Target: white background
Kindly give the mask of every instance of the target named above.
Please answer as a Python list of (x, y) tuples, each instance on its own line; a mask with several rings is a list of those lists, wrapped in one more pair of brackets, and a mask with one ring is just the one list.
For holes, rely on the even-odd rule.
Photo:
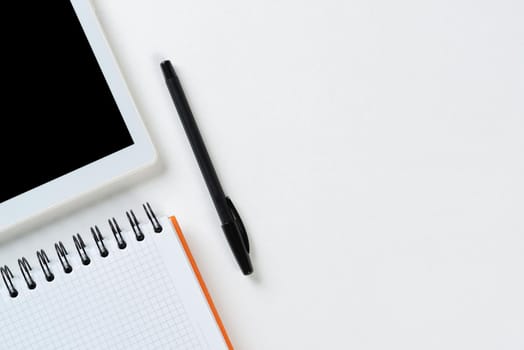
[[(123, 219), (122, 211), (149, 199), (162, 214), (177, 214), (234, 343), (240, 349), (524, 349), (524, 27), (524, 2), (515, 0), (479, 1), (454, 0), (406, 1), (295, 1), (95, 0), (95, 6), (143, 116), (160, 152), (164, 168), (146, 181), (81, 207), (64, 218), (0, 246), (0, 258), (15, 268), (17, 257), (43, 247), (52, 252), (51, 243), (60, 237), (71, 244), (69, 236), (114, 214)], [(251, 236), (256, 274), (252, 279), (241, 276), (219, 228), (218, 220), (158, 68), (161, 58), (173, 59), (225, 187), (240, 209)]]

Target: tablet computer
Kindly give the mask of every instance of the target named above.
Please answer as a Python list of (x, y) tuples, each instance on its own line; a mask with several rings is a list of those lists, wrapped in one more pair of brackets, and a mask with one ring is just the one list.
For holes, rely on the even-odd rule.
[(135, 106), (89, 1), (85, 0), (54, 0), (30, 2), (13, 1), (6, 3), (2, 10), (3, 14), (16, 18), (16, 21), (6, 21), (1, 24), (2, 57), (1, 62), (3, 93), (0, 98), (3, 112), (0, 121), (0, 151), (2, 155), (0, 183), (0, 235), (16, 225), (64, 204), (71, 200), (138, 171), (153, 164), (156, 159), (156, 152)]

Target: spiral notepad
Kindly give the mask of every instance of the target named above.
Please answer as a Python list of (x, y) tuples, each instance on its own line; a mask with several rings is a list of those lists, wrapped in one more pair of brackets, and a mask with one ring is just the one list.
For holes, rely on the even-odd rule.
[(93, 227), (88, 234), (77, 234), (68, 242), (56, 242), (53, 251), (40, 250), (33, 255), (20, 258), (17, 266), (1, 266), (0, 271), (2, 276), (0, 292), (0, 345), (6, 349), (228, 349), (233, 348), (175, 218), (157, 218), (149, 205), (144, 205), (144, 220), (140, 220), (132, 211), (127, 213), (128, 231), (114, 219), (109, 220), (107, 227)]

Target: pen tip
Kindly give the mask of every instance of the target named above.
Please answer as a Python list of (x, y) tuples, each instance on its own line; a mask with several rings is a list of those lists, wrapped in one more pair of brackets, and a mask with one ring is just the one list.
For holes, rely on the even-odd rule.
[(173, 66), (170, 60), (166, 60), (161, 63), (161, 67), (164, 75), (166, 79), (177, 77)]

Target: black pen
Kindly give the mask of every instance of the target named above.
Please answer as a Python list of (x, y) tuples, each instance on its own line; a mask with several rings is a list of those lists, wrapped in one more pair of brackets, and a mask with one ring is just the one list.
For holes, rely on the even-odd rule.
[(246, 230), (239, 215), (230, 198), (226, 196), (220, 183), (201, 135), (178, 77), (172, 64), (170, 61), (164, 61), (161, 66), (168, 88), (200, 168), (217, 211), (222, 224), (222, 228), (235, 257), (244, 275), (248, 275), (253, 272), (253, 268), (249, 254), (249, 244)]

